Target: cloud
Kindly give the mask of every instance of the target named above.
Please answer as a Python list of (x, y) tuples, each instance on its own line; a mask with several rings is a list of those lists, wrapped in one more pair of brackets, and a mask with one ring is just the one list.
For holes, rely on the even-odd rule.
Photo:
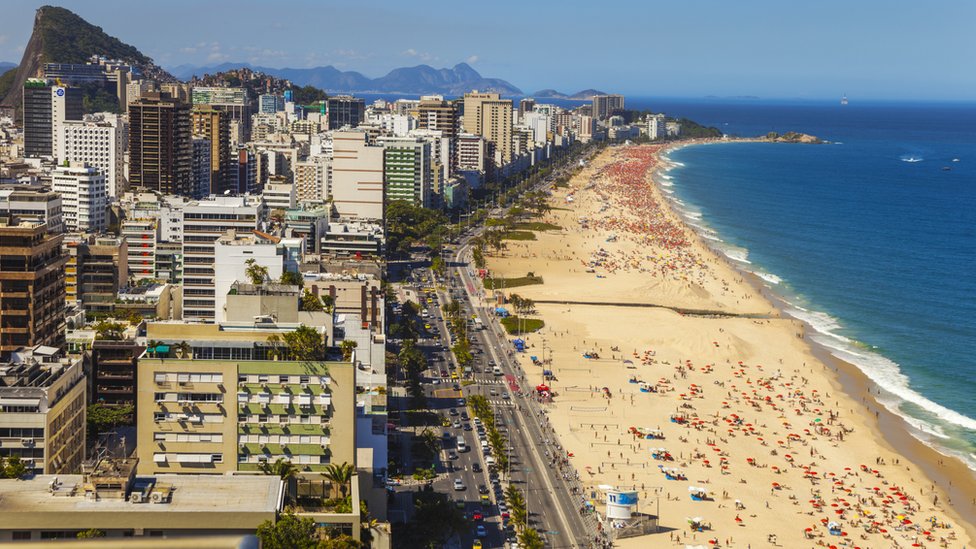
[(472, 55), (465, 59), (465, 61), (469, 64), (473, 64), (477, 63), (480, 59), (478, 55)]
[(415, 58), (419, 60), (424, 62), (437, 61), (441, 58), (428, 52), (421, 52), (413, 48), (410, 48), (399, 53), (401, 56)]

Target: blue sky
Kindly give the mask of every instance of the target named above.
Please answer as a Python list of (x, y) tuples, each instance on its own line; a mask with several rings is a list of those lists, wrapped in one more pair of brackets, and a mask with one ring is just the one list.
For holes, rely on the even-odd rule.
[[(549, 86), (569, 93), (588, 87), (627, 94), (684, 97), (753, 95), (769, 98), (835, 98), (844, 93), (856, 98), (976, 100), (976, 40), (972, 40), (976, 2), (968, 0), (901, 1), (682, 0), (677, 1), (557, 2), (529, 0), (376, 1), (170, 0), (159, 2), (108, 0), (65, 0), (59, 3), (154, 58), (165, 67), (244, 61), (271, 67), (303, 67), (330, 65), (376, 77), (393, 68), (423, 63), (443, 68), (466, 60), (484, 76), (504, 78), (528, 93)], [(0, 20), (0, 61), (19, 62), (39, 2), (4, 0)]]

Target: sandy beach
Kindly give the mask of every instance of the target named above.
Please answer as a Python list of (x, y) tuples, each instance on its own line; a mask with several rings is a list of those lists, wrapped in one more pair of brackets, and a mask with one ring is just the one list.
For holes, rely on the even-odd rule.
[[(489, 272), (498, 277), (542, 276), (544, 283), (507, 290), (533, 300), (545, 328), (526, 337), (530, 349), (519, 357), (530, 387), (545, 382), (555, 391), (548, 416), (588, 492), (597, 491), (596, 509), (602, 513), (598, 485), (637, 490), (641, 498), (640, 511), (655, 515), (659, 504), (661, 533), (615, 541), (618, 547), (971, 547), (976, 530), (967, 520), (975, 493), (970, 475), (913, 440), (898, 439), (899, 425), (870, 397), (870, 383), (846, 366), (835, 364), (810, 344), (802, 321), (784, 317), (748, 276), (717, 255), (673, 212), (652, 177), (661, 166), (661, 146), (609, 147), (567, 185), (552, 192), (551, 211), (541, 219), (562, 229), (536, 233), (535, 241), (506, 241), (506, 250), (487, 255)], [(530, 354), (547, 360), (554, 379), (543, 380), (543, 367), (531, 363)], [(691, 491), (700, 489), (706, 497), (693, 499)], [(701, 529), (692, 529), (689, 519), (697, 519)], [(944, 491), (954, 475), (958, 484)]]

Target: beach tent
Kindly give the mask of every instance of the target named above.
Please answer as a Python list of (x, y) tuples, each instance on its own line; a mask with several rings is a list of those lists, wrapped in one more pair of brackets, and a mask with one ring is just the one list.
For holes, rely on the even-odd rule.
[(524, 352), (525, 348), (525, 342), (522, 338), (518, 338), (512, 341), (515, 348), (518, 352)]
[(509, 313), (506, 308), (502, 307), (497, 307), (495, 310), (495, 314), (500, 317), (505, 318), (509, 316)]

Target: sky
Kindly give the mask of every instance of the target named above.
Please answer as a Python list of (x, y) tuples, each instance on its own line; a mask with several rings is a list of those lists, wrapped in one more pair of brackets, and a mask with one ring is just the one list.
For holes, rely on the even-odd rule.
[[(859, 99), (976, 100), (976, 40), (971, 40), (976, 4), (973, 0), (916, 1), (834, 0), (803, 1), (777, 0), (619, 0), (615, 2), (526, 0), (321, 1), (183, 0), (148, 2), (125, 0), (63, 0), (58, 3), (153, 58), (164, 67), (241, 62), (276, 68), (332, 65), (376, 78), (397, 67), (426, 64), (439, 68), (466, 61), (486, 77), (503, 78), (528, 93), (547, 87), (570, 93), (587, 88), (632, 95), (669, 97), (752, 96), (767, 98), (835, 99), (843, 94)], [(0, 61), (19, 62), (32, 28), (34, 12), (42, 3), (19, 0), (0, 0)]]

